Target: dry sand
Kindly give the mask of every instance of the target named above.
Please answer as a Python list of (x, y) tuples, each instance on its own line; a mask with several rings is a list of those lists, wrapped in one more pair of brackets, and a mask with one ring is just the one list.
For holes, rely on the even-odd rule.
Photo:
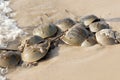
[[(58, 47), (54, 50), (49, 53), (49, 58), (46, 60), (40, 62), (38, 66), (28, 69), (23, 69), (19, 68), (7, 75), (10, 80), (120, 80), (120, 75), (119, 77), (120, 71), (120, 45), (104, 46), (96, 45), (88, 48), (84, 48), (72, 46), (60, 45), (62, 46)], [(98, 16), (99, 17), (105, 18), (106, 20), (114, 30), (120, 31), (120, 26), (119, 28), (120, 22), (120, 8), (119, 10), (120, 4), (120, 0), (70, 0), (20, 0), (11, 0), (11, 6), (13, 9), (18, 14), (14, 17), (18, 22), (19, 26), (24, 29), (25, 27), (30, 28), (35, 26), (36, 25), (40, 24), (40, 21), (41, 15), (44, 19), (44, 21), (49, 22), (57, 20), (66, 17), (74, 17), (72, 16), (74, 15), (78, 16), (83, 16), (89, 14), (94, 14)], [(66, 9), (68, 9), (73, 15), (68, 15), (68, 14), (63, 11)], [(46, 12), (49, 17), (45, 16)]]

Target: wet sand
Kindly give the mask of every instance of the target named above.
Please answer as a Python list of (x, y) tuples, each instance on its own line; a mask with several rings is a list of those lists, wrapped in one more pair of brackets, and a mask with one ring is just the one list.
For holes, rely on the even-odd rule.
[[(77, 47), (73, 46), (61, 45), (50, 52), (47, 59), (40, 62), (39, 62), (38, 66), (28, 69), (17, 68), (17, 69), (7, 75), (10, 80), (60, 80), (120, 80), (120, 75), (119, 77), (120, 71), (120, 64), (119, 62), (120, 58), (119, 48), (120, 50), (120, 46), (119, 44), (117, 45), (108, 46), (104, 46), (96, 45), (91, 47), (85, 48)], [(119, 11), (120, 4), (119, 6), (120, 1), (118, 0), (106, 0), (102, 1), (98, 0), (89, 0), (91, 1), (85, 0), (50, 0), (52, 1), (46, 0), (11, 0), (11, 6), (14, 11), (18, 14), (14, 17), (17, 21), (20, 27), (28, 31), (32, 30), (31, 27), (33, 28), (37, 25), (41, 23), (39, 18), (43, 17), (44, 21), (47, 22), (52, 22), (59, 19), (66, 17), (74, 17), (73, 15), (80, 16), (83, 16), (89, 14), (94, 14), (98, 16), (98, 17), (105, 18), (106, 20), (114, 30), (120, 31), (119, 24), (120, 26), (120, 9)], [(64, 11), (65, 9), (69, 10), (72, 14), (72, 15), (69, 15)], [(47, 16), (44, 15), (47, 13)], [(27, 26), (28, 30), (26, 28)]]

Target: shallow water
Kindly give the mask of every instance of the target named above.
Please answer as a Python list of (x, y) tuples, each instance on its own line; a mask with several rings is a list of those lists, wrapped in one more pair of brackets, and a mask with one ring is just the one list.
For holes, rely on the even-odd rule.
[(10, 17), (15, 15), (15, 14), (9, 6), (10, 1), (9, 0), (5, 1), (4, 0), (0, 0), (0, 47), (7, 47), (7, 43), (16, 39), (16, 38), (25, 34), (26, 33), (21, 30), (23, 29), (18, 28), (17, 24), (15, 20)]
[[(21, 36), (25, 34), (25, 32), (17, 26), (17, 24), (15, 20), (11, 18), (11, 17), (15, 15), (15, 12), (14, 14), (12, 10), (9, 6), (10, 1), (8, 0), (0, 0), (0, 47), (7, 47), (7, 46), (9, 42), (15, 40), (16, 38)], [(4, 76), (1, 71), (2, 70), (0, 67), (0, 80), (7, 80), (7, 79), (4, 73)]]

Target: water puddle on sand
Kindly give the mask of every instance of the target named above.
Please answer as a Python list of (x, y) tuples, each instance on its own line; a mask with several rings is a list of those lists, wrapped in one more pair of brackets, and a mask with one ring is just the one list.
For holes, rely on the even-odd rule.
[[(9, 6), (10, 1), (8, 0), (0, 0), (0, 47), (3, 47), (1, 48), (6, 47), (7, 47), (8, 43), (11, 41), (15, 40), (16, 38), (21, 36), (25, 34), (25, 32), (23, 32), (23, 30), (18, 27), (16, 21), (14, 19), (10, 18), (15, 15), (15, 12), (14, 14), (12, 10)], [(7, 80), (7, 79), (4, 72), (2, 73), (1, 71), (5, 70), (1, 68), (0, 69), (0, 80)]]

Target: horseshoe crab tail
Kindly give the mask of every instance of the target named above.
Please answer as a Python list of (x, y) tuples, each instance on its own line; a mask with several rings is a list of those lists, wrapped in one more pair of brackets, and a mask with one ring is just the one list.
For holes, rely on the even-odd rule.
[(4, 48), (0, 48), (0, 50), (12, 51), (18, 51), (20, 50), (14, 49)]

